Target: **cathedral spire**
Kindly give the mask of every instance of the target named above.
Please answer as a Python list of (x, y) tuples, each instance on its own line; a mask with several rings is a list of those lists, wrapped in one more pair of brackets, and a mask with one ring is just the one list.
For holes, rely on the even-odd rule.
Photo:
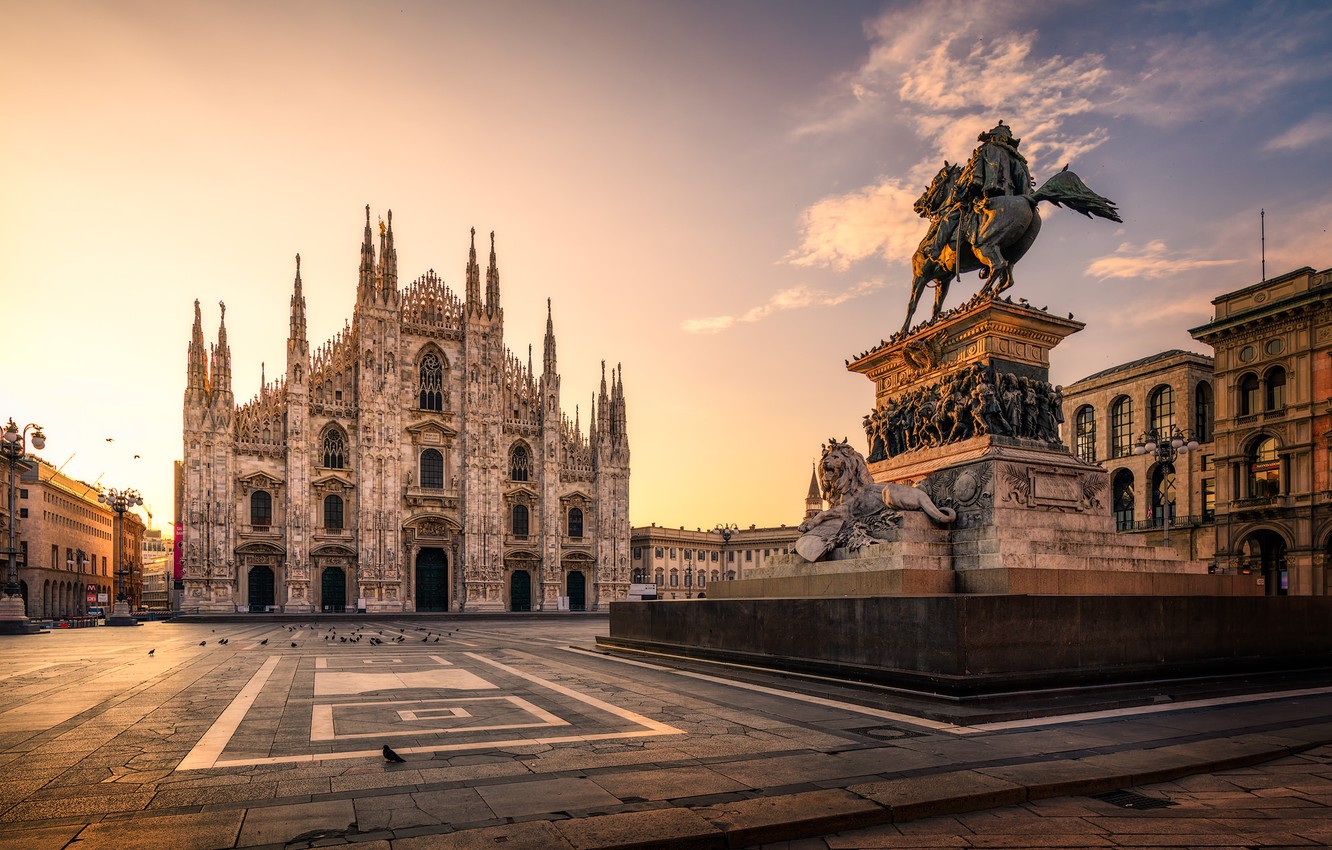
[(486, 312), (493, 318), (498, 314), (500, 307), (499, 280), (495, 247), (495, 233), (492, 229), (490, 233), (491, 244), (487, 274)]
[(365, 210), (366, 216), (358, 277), (358, 284), (357, 297), (358, 303), (364, 303), (373, 299), (374, 293), (375, 255), (372, 237), (370, 214), (370, 207), (367, 203)]
[(225, 302), (219, 302), (221, 313), (217, 342), (213, 350), (213, 360), (210, 371), (212, 378), (210, 387), (215, 398), (222, 396), (231, 397), (232, 392), (231, 383), (231, 360), (225, 324)]
[(300, 255), (296, 253), (296, 271), (293, 291), (290, 308), (290, 325), (288, 345), (289, 352), (295, 353), (308, 350), (305, 304), (300, 269)]
[(208, 369), (205, 351), (205, 342), (202, 329), (200, 304), (197, 298), (194, 303), (194, 319), (188, 351), (187, 368), (187, 394), (196, 391), (200, 393), (206, 393), (208, 388)]
[(548, 311), (543, 357), (543, 370), (546, 375), (554, 376), (556, 372), (556, 342), (553, 327), (551, 301), (548, 297), (547, 303)]
[(384, 304), (392, 304), (397, 288), (397, 260), (392, 227), (392, 212), (390, 208), (387, 213), (387, 227), (381, 223), (380, 260), (381, 297)]
[(475, 237), (475, 229), (474, 226), (471, 230), (471, 238), (468, 261), (465, 272), (466, 288), (466, 306), (469, 314), (474, 311), (478, 313), (481, 311), (479, 267), (476, 260)]

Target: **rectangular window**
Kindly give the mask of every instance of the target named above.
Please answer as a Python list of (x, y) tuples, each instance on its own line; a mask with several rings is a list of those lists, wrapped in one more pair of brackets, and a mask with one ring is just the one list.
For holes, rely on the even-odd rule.
[(693, 561), (693, 550), (685, 549), (684, 552), (684, 559), (687, 561)]
[(59, 568), (59, 547), (56, 545), (52, 545), (50, 552), (50, 566), (53, 568)]
[(655, 547), (655, 558), (660, 559), (664, 557), (664, 552), (663, 547)]
[(714, 562), (718, 562), (718, 552), (714, 551), (710, 555), (710, 560)]
[(27, 568), (28, 562), (28, 545), (27, 541), (20, 541), (19, 548), (20, 546), (20, 551), (19, 556), (21, 565)]
[(1215, 519), (1215, 479), (1204, 479), (1202, 482), (1202, 516), (1203, 522), (1213, 522)]
[(642, 556), (642, 551), (641, 547), (635, 547), (633, 550), (633, 560), (641, 560)]
[(677, 572), (672, 571), (670, 575), (670, 587), (677, 587), (679, 582), (679, 577)]
[(1212, 462), (1213, 456), (1209, 454), (1201, 456), (1200, 471), (1205, 472), (1212, 468)]
[(727, 554), (727, 562), (734, 563), (735, 559), (735, 552), (730, 550)]
[(19, 498), (25, 499), (29, 498), (28, 489), (24, 488), (19, 488), (18, 492), (19, 494)]
[(27, 508), (19, 508), (19, 518), (28, 518), (29, 512)]
[(753, 558), (753, 550), (746, 550), (745, 554), (745, 558), (746, 562), (752, 562)]
[(677, 556), (677, 551), (675, 547), (671, 547), (670, 552), (670, 557), (674, 560)]

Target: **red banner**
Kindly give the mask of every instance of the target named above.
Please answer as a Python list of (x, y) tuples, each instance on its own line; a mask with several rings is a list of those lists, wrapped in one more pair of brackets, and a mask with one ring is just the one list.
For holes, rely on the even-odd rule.
[(182, 561), (183, 535), (183, 522), (176, 522), (174, 525), (173, 558), (173, 579), (177, 581), (181, 580), (183, 576)]

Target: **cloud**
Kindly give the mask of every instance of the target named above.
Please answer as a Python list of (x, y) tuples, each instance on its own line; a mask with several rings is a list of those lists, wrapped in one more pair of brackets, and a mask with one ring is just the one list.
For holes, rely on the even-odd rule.
[(1268, 151), (1297, 150), (1310, 147), (1332, 139), (1332, 117), (1325, 115), (1319, 115), (1310, 118), (1292, 127), (1285, 132), (1267, 142), (1262, 149)]
[(837, 306), (855, 298), (861, 297), (881, 289), (886, 282), (880, 278), (871, 278), (862, 281), (840, 292), (831, 293), (805, 285), (801, 285), (782, 290), (774, 294), (764, 303), (751, 308), (738, 316), (729, 315), (695, 318), (684, 321), (681, 326), (684, 331), (692, 334), (717, 333), (732, 327), (736, 322), (752, 323), (760, 321), (775, 313), (815, 306), (828, 307)]
[(1171, 255), (1164, 241), (1154, 240), (1138, 248), (1127, 242), (1120, 245), (1113, 254), (1095, 259), (1085, 269), (1085, 274), (1099, 279), (1122, 278), (1134, 278), (1157, 279), (1200, 269), (1237, 264), (1241, 259), (1203, 259), (1179, 253)]
[(886, 180), (850, 193), (824, 198), (806, 209), (800, 217), (801, 244), (783, 259), (790, 264), (807, 267), (830, 267), (844, 271), (854, 262), (880, 253), (889, 262), (909, 260), (927, 227), (914, 213), (912, 206), (921, 189), (908, 189), (897, 180)]
[[(1246, 7), (1225, 25), (1182, 38), (1180, 25), (1151, 36), (1156, 9), (1102, 38), (1107, 45), (1132, 39), (1135, 49), (1071, 56), (1041, 51), (1040, 32), (1030, 23), (1038, 13), (1032, 5), (998, 0), (977, 15), (975, 3), (942, 0), (889, 10), (865, 25), (871, 49), (859, 66), (834, 80), (833, 93), (812, 109), (794, 135), (799, 138), (867, 133), (887, 125), (908, 128), (929, 152), (902, 172), (880, 176), (875, 182), (813, 203), (799, 218), (799, 246), (784, 257), (789, 264), (844, 269), (875, 254), (892, 263), (908, 260), (925, 226), (911, 217), (910, 204), (944, 160), (965, 161), (975, 147), (977, 133), (1002, 118), (1021, 135), (1034, 175), (1079, 161), (1110, 138), (1109, 123), (1126, 115), (1160, 126), (1176, 126), (1222, 110), (1230, 112), (1259, 105), (1297, 82), (1332, 76), (1328, 63), (1294, 62), (1289, 58), (1319, 49), (1317, 41), (1332, 25), (1332, 6), (1315, 6), (1277, 15)], [(1104, 258), (1100, 267), (1112, 276), (1143, 274), (1158, 276), (1219, 261), (1145, 256)], [(1309, 147), (1332, 138), (1332, 119), (1318, 115), (1268, 142), (1267, 151)], [(1216, 24), (1206, 6), (1182, 11), (1199, 18), (1197, 26)]]

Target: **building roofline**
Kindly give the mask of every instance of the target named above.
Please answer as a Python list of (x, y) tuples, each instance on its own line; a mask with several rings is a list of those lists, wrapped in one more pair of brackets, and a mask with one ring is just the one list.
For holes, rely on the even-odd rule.
[(1076, 389), (1080, 389), (1086, 384), (1115, 375), (1120, 375), (1133, 370), (1153, 365), (1163, 367), (1176, 361), (1186, 363), (1191, 361), (1196, 365), (1210, 369), (1214, 367), (1214, 358), (1210, 355), (1179, 349), (1173, 349), (1114, 366), (1089, 375), (1065, 387), (1065, 395)]

